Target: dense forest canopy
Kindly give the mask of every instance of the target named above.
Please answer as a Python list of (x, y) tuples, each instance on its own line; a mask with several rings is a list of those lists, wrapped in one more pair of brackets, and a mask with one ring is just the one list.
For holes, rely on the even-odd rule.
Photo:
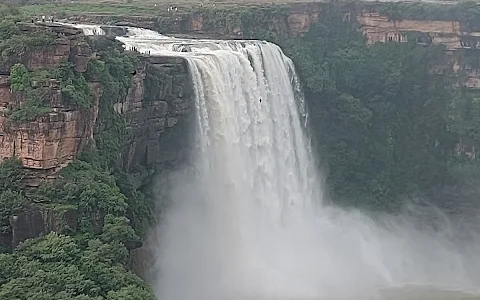
[[(285, 50), (294, 60), (301, 77), (310, 112), (311, 130), (319, 152), (318, 156), (327, 173), (327, 181), (337, 202), (345, 204), (391, 211), (397, 211), (405, 198), (427, 193), (432, 189), (446, 184), (455, 185), (461, 169), (475, 166), (476, 162), (455, 151), (456, 144), (467, 140), (469, 145), (479, 145), (477, 116), (479, 112), (477, 93), (458, 86), (462, 75), (453, 73), (452, 60), (442, 45), (420, 45), (414, 42), (404, 43), (389, 42), (366, 45), (363, 37), (356, 25), (342, 19), (342, 12), (332, 4), (320, 20), (304, 37), (282, 43)], [(468, 62), (465, 55), (458, 54), (459, 63)]]
[[(480, 175), (478, 162), (454, 150), (460, 141), (477, 146), (480, 142), (480, 97), (476, 92), (457, 86), (460, 75), (453, 73), (447, 54), (441, 45), (419, 45), (415, 43), (388, 43), (367, 46), (355, 23), (344, 20), (341, 10), (331, 4), (319, 20), (304, 37), (281, 40), (259, 27), (256, 37), (266, 37), (277, 42), (294, 61), (301, 78), (310, 114), (310, 130), (334, 200), (339, 204), (395, 212), (411, 195), (423, 195), (438, 186), (454, 185), (461, 179), (475, 180)], [(115, 162), (125, 135), (125, 121), (113, 111), (113, 103), (126, 95), (136, 59), (124, 53), (118, 44), (109, 40), (87, 40), (100, 57), (90, 61), (86, 74), (77, 73), (67, 62), (54, 70), (29, 71), (20, 63), (11, 68), (12, 91), (24, 93), (29, 100), (23, 107), (7, 112), (14, 121), (28, 121), (50, 111), (43, 92), (31, 88), (31, 81), (52, 77), (60, 81), (62, 95), (78, 108), (90, 108), (92, 95), (86, 81), (93, 78), (100, 80), (105, 89), (100, 103), (99, 120), (94, 139), (79, 159), (61, 171), (61, 179), (54, 183), (45, 184), (33, 191), (25, 188), (22, 180), (27, 174), (15, 158), (0, 163), (0, 229), (9, 233), (9, 216), (33, 207), (53, 208), (58, 211), (73, 209), (81, 213), (76, 230), (66, 227), (60, 232), (29, 240), (14, 249), (0, 249), (0, 299), (120, 299), (137, 300), (154, 299), (145, 282), (131, 272), (127, 265), (128, 249), (140, 243), (140, 237), (152, 218), (152, 206), (149, 197), (134, 187)], [(20, 31), (16, 23), (21, 17), (15, 8), (0, 9), (0, 59), (7, 59), (17, 48), (27, 52), (33, 47), (47, 47), (52, 39), (47, 35), (29, 35)], [(422, 14), (404, 8), (396, 18)], [(103, 225), (99, 228), (93, 217), (102, 211)], [(253, 38), (257, 28), (248, 29)], [(473, 61), (472, 54), (463, 58)]]

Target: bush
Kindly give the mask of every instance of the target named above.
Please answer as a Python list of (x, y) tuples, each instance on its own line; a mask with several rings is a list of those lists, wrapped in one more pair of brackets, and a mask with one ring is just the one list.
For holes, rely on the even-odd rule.
[[(24, 190), (25, 186), (23, 180), (26, 175), (21, 162), (18, 158), (5, 159), (0, 164), (0, 228), (8, 227), (9, 223), (9, 218), (12, 214), (20, 211), (25, 207), (28, 202), (24, 195)], [(8, 229), (2, 229), (3, 232)]]
[(124, 247), (117, 243), (104, 243), (97, 239), (92, 239), (84, 249), (71, 237), (51, 233), (43, 237), (33, 240), (28, 240), (17, 248), (12, 254), (0, 254), (0, 299), (7, 299), (83, 299), (93, 299), (98, 300), (107, 299), (130, 299), (128, 295), (137, 295), (143, 297), (133, 299), (153, 300), (154, 298), (148, 287), (136, 276), (125, 268), (123, 264), (127, 254)]

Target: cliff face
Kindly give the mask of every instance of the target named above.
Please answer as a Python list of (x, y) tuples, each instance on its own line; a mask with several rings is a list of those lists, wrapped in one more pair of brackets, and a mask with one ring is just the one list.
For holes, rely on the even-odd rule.
[[(406, 34), (416, 32), (425, 34), (425, 38), (429, 38), (431, 43), (445, 44), (449, 50), (454, 50), (462, 48), (460, 42), (461, 40), (460, 23), (455, 21), (428, 21), (412, 20), (390, 21), (387, 16), (383, 16), (377, 13), (362, 12), (357, 18), (360, 27), (367, 39), (367, 43), (372, 44), (378, 42), (386, 42), (390, 41), (405, 42), (409, 41)], [(418, 36), (420, 43), (422, 37)]]
[(125, 118), (130, 137), (123, 147), (121, 158), (121, 163), (127, 172), (137, 178), (137, 186), (156, 169), (154, 168), (175, 165), (181, 160), (186, 159), (190, 137), (193, 130), (190, 129), (194, 96), (185, 60), (180, 58), (164, 57), (147, 57), (144, 61), (141, 71), (132, 78), (132, 86), (125, 100), (115, 104), (115, 110)]
[(81, 38), (83, 35), (81, 30), (71, 27), (45, 23), (24, 23), (19, 26), (22, 32), (52, 32), (57, 36), (50, 46), (40, 47), (36, 47), (27, 52), (26, 55), (20, 57), (13, 54), (6, 60), (0, 61), (0, 74), (8, 75), (11, 67), (16, 63), (23, 63), (29, 70), (50, 69), (57, 67), (61, 63), (69, 60), (77, 66), (77, 71), (81, 72), (85, 70), (88, 57), (91, 55), (91, 50), (87, 44)]
[(476, 89), (480, 88), (480, 80), (479, 71), (468, 63), (462, 62), (461, 55), (468, 52), (476, 51), (480, 42), (480, 32), (470, 30), (468, 31), (462, 31), (466, 26), (457, 21), (406, 20), (398, 20), (400, 21), (389, 20), (387, 16), (383, 16), (377, 13), (363, 12), (357, 16), (357, 21), (369, 44), (373, 44), (379, 42), (407, 42), (412, 40), (415, 42), (423, 44), (442, 44), (451, 55), (454, 66), (454, 71), (460, 75), (459, 80), (459, 84), (472, 89)]
[(454, 50), (463, 49), (462, 38), (478, 36), (479, 32), (461, 32), (461, 26), (460, 22), (454, 21), (435, 21), (407, 20), (395, 21), (389, 20), (387, 16), (383, 16), (377, 13), (362, 12), (357, 19), (361, 29), (367, 38), (367, 43), (372, 44), (378, 42), (387, 42), (389, 41), (404, 42), (408, 41), (407, 33), (423, 33), (423, 36), (417, 36), (418, 41), (427, 43), (442, 44), (446, 45), (448, 50)]
[[(24, 166), (30, 169), (46, 171), (45, 175), (50, 175), (63, 166), (69, 163), (83, 148), (87, 141), (92, 135), (96, 117), (95, 110), (80, 110), (74, 108), (62, 99), (59, 81), (51, 80), (37, 83), (46, 91), (51, 112), (32, 121), (28, 122), (15, 121), (8, 117), (7, 111), (22, 106), (26, 100), (23, 94), (12, 92), (8, 75), (0, 75), (0, 161), (6, 158), (16, 156), (20, 158)], [(25, 24), (24, 31), (52, 31), (56, 33), (56, 38), (51, 46), (41, 49), (35, 49), (23, 57), (19, 58), (13, 56), (4, 62), (0, 68), (0, 74), (8, 74), (11, 67), (17, 63), (22, 63), (31, 71), (56, 68), (62, 63), (69, 61), (75, 65), (76, 72), (84, 72), (89, 58), (92, 52), (88, 45), (80, 39), (84, 36), (78, 30), (68, 27)], [(94, 91), (94, 106), (98, 108), (98, 101), (103, 89), (96, 83), (91, 83)], [(29, 184), (36, 186), (41, 178), (32, 178)]]
[[(85, 72), (89, 58), (95, 54), (85, 41), (83, 34), (69, 27), (56, 27), (52, 28), (58, 33), (54, 45), (35, 55), (30, 54), (20, 59), (14, 58), (3, 64), (2, 75), (0, 75), (0, 160), (16, 156), (21, 159), (23, 165), (28, 171), (27, 184), (31, 187), (38, 187), (42, 181), (56, 179), (59, 171), (80, 154), (89, 141), (94, 138), (99, 116), (99, 101), (104, 90), (101, 82), (87, 82), (93, 92), (93, 103), (89, 109), (79, 109), (63, 99), (59, 80), (48, 80), (35, 83), (47, 92), (46, 103), (50, 112), (31, 121), (14, 120), (8, 112), (23, 105), (27, 100), (21, 92), (12, 92), (8, 68), (21, 61), (29, 70), (52, 69), (67, 61), (73, 63), (77, 72)], [(140, 186), (159, 167), (174, 165), (184, 158), (188, 148), (190, 119), (193, 103), (192, 90), (185, 61), (181, 59), (171, 58), (154, 58), (140, 57), (136, 72), (131, 81), (131, 86), (125, 99), (118, 99), (113, 108), (124, 120), (127, 126), (125, 142), (118, 164), (136, 179), (135, 185)], [(0, 246), (10, 247), (30, 238), (53, 231), (59, 231), (61, 226), (66, 226), (74, 232), (78, 215), (75, 209), (70, 207), (50, 207), (32, 205), (29, 209), (10, 217), (11, 232), (0, 234)], [(52, 30), (41, 25), (27, 25), (32, 30)]]
[[(131, 88), (126, 98), (115, 104), (115, 110), (126, 119), (131, 137), (125, 146), (121, 162), (127, 170), (132, 170), (139, 166), (149, 168), (156, 164), (179, 159), (175, 154), (175, 146), (169, 140), (174, 127), (181, 127), (191, 111), (192, 99), (185, 62), (181, 59), (161, 58), (149, 58), (140, 65), (138, 74), (133, 77)], [(41, 171), (28, 183), (36, 187), (45, 176), (41, 176), (42, 173), (51, 176), (78, 156), (86, 144), (93, 136), (98, 113), (98, 103), (104, 89), (99, 82), (89, 82), (90, 86), (94, 92), (94, 106), (87, 110), (74, 108), (62, 99), (59, 82), (54, 80), (42, 83), (48, 91), (48, 105), (53, 111), (30, 122), (22, 122), (11, 120), (5, 112), (10, 109), (20, 106), (25, 100), (21, 94), (11, 92), (9, 75), (0, 75), (0, 160), (15, 156), (19, 157), (26, 168)], [(14, 63), (23, 62), (29, 70), (48, 69), (55, 68), (61, 63), (67, 61), (74, 63), (76, 71), (84, 72), (92, 52), (88, 45), (82, 41), (83, 35), (75, 29), (54, 26), (54, 30), (60, 34), (54, 45), (43, 52), (35, 51), (22, 60), (10, 60), (0, 71), (5, 74)], [(44, 26), (29, 26), (36, 31)], [(150, 92), (145, 94), (145, 84)]]

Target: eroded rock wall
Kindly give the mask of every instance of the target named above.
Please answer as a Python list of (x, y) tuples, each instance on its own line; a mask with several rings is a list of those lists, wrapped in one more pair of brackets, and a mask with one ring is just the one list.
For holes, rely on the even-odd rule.
[[(121, 157), (121, 163), (125, 170), (152, 169), (159, 164), (171, 164), (180, 159), (181, 149), (185, 148), (187, 134), (176, 134), (184, 131), (192, 111), (193, 96), (186, 63), (181, 58), (143, 57), (138, 67), (137, 74), (133, 76), (131, 87), (125, 99), (120, 99), (114, 106), (115, 111), (125, 118), (129, 135)], [(22, 105), (25, 100), (21, 93), (11, 92), (9, 75), (0, 75), (0, 160), (16, 156), (20, 158), (26, 168), (38, 171), (30, 183), (36, 187), (42, 179), (42, 173), (50, 176), (76, 158), (93, 135), (98, 116), (99, 101), (103, 92), (103, 86), (98, 82), (90, 82), (94, 97), (93, 106), (89, 109), (77, 109), (63, 101), (58, 80), (50, 80), (41, 84), (48, 92), (48, 105), (53, 111), (30, 122), (20, 122), (11, 120), (6, 112), (10, 109)], [(79, 32), (67, 27), (65, 32), (73, 34), (66, 38), (64, 33), (58, 37), (59, 42), (40, 55), (28, 55), (26, 59), (9, 61), (10, 65), (21, 61), (29, 70), (51, 69), (66, 61), (74, 62), (76, 72), (85, 72), (89, 58), (94, 54)], [(54, 26), (55, 31), (62, 32), (60, 27)], [(42, 26), (29, 26), (38, 30)]]
[[(119, 158), (119, 165), (136, 180), (135, 184), (141, 187), (156, 170), (177, 164), (187, 158), (192, 134), (191, 125), (194, 98), (187, 66), (183, 59), (155, 57), (140, 57), (136, 74), (132, 77), (131, 86), (125, 99), (119, 99), (112, 108), (123, 117), (127, 125), (124, 147)], [(59, 81), (53, 80), (37, 83), (48, 92), (47, 100), (52, 112), (28, 122), (15, 121), (9, 118), (8, 110), (23, 104), (25, 100), (21, 93), (11, 92), (9, 75), (0, 75), (0, 160), (16, 156), (20, 158), (24, 167), (28, 169), (27, 185), (36, 188), (45, 180), (55, 180), (59, 171), (78, 156), (87, 144), (95, 135), (99, 112), (99, 102), (104, 90), (101, 82), (88, 82), (94, 94), (93, 105), (88, 109), (77, 109), (62, 99)], [(49, 207), (32, 205), (29, 209), (10, 217), (10, 231), (0, 234), (0, 247), (8, 247), (15, 246), (26, 239), (52, 232), (76, 231), (77, 215), (75, 208), (67, 207)], [(9, 60), (10, 65), (19, 62), (24, 63), (29, 70), (51, 69), (66, 61), (74, 63), (77, 72), (85, 72), (89, 58), (94, 55), (81, 33), (77, 32), (66, 39), (64, 34), (57, 36), (61, 43), (55, 43), (49, 50), (33, 59)], [(58, 32), (62, 29), (55, 27)], [(99, 221), (104, 219), (100, 216)]]
[(127, 129), (130, 136), (123, 148), (121, 159), (121, 163), (126, 171), (137, 180), (137, 185), (141, 185), (143, 180), (153, 173), (155, 169), (176, 165), (181, 161), (187, 159), (193, 132), (192, 125), (194, 98), (191, 80), (189, 76), (186, 62), (183, 58), (165, 57), (146, 57), (144, 61), (141, 71), (134, 75), (132, 81), (132, 86), (125, 100), (116, 104), (115, 109), (118, 113), (124, 116), (127, 123)]
[(407, 42), (408, 40), (407, 33), (423, 33), (430, 39), (432, 43), (442, 44), (446, 45), (448, 50), (457, 50), (462, 48), (461, 39), (463, 35), (479, 35), (475, 32), (464, 33), (460, 31), (461, 26), (459, 21), (441, 21), (419, 20), (401, 20), (397, 21), (391, 20), (386, 16), (381, 15), (377, 13), (363, 12), (356, 17), (360, 27), (367, 38), (367, 43), (372, 44), (378, 42), (386, 42), (390, 41)]
[[(62, 99), (59, 81), (51, 80), (39, 83), (42, 89), (47, 90), (48, 105), (51, 109), (51, 112), (32, 121), (25, 122), (12, 120), (7, 113), (8, 110), (21, 106), (26, 100), (21, 93), (11, 92), (9, 75), (0, 75), (0, 161), (14, 156), (19, 157), (26, 168), (45, 171), (36, 173), (29, 182), (31, 186), (37, 186), (43, 175), (49, 176), (73, 160), (82, 150), (88, 140), (92, 136), (96, 118), (95, 114), (99, 99), (102, 93), (102, 87), (97, 83), (90, 83), (94, 91), (94, 104), (92, 109), (83, 110), (75, 108)], [(52, 69), (68, 61), (73, 63), (77, 72), (85, 72), (88, 61), (93, 52), (83, 38), (83, 34), (76, 29), (69, 27), (39, 24), (24, 24), (21, 29), (35, 31), (51, 31), (56, 33), (56, 38), (51, 46), (39, 49), (35, 49), (23, 57), (18, 58), (13, 56), (6, 60), (0, 67), (0, 73), (8, 74), (11, 66), (17, 63), (22, 63), (31, 71), (43, 69)]]

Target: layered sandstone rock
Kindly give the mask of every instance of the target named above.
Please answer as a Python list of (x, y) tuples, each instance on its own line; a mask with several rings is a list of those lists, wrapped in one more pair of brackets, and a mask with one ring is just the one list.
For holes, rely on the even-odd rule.
[[(94, 94), (94, 106), (90, 109), (84, 110), (76, 109), (63, 101), (58, 80), (52, 80), (36, 83), (43, 89), (47, 91), (49, 106), (53, 111), (30, 122), (20, 122), (9, 119), (6, 113), (8, 109), (21, 106), (25, 100), (21, 93), (11, 93), (8, 75), (2, 75), (0, 79), (0, 161), (14, 156), (19, 157), (26, 168), (49, 171), (44, 173), (50, 175), (70, 162), (81, 152), (88, 139), (92, 137), (98, 108), (98, 101), (102, 91), (99, 84), (92, 83)], [(84, 72), (89, 58), (92, 54), (92, 50), (82, 39), (82, 34), (76, 29), (70, 27), (42, 24), (25, 24), (20, 28), (25, 31), (48, 30), (58, 35), (54, 43), (48, 48), (36, 49), (24, 57), (17, 59), (11, 59), (3, 67), (10, 66), (18, 62), (23, 63), (29, 70), (52, 69), (69, 60), (75, 65), (76, 72)], [(33, 176), (30, 185), (36, 186), (39, 182), (39, 176)], [(3, 74), (9, 70), (2, 70)]]
[[(188, 129), (193, 103), (193, 97), (190, 79), (185, 61), (177, 58), (152, 57), (143, 59), (137, 73), (132, 79), (132, 85), (125, 99), (119, 99), (114, 108), (127, 122), (129, 135), (120, 159), (124, 169), (139, 174), (139, 183), (160, 164), (173, 164), (185, 157), (183, 149), (187, 149), (189, 129)], [(63, 101), (58, 80), (50, 80), (36, 83), (48, 92), (48, 99), (51, 112), (30, 122), (20, 122), (9, 119), (7, 113), (8, 109), (22, 106), (25, 100), (21, 93), (11, 93), (8, 75), (0, 75), (0, 160), (16, 156), (20, 158), (24, 166), (30, 170), (28, 180), (29, 186), (36, 187), (46, 179), (56, 179), (55, 174), (80, 154), (88, 141), (93, 138), (98, 116), (99, 100), (103, 92), (103, 86), (97, 82), (88, 83), (94, 93), (93, 106), (89, 109), (78, 109)], [(68, 27), (63, 31), (57, 26), (53, 26), (55, 31), (64, 32), (57, 40), (55, 47), (24, 62), (32, 70), (55, 67), (67, 59), (75, 65), (76, 72), (84, 72), (92, 51), (77, 31)], [(29, 25), (24, 28), (38, 29), (40, 25)]]
[[(365, 12), (361, 12), (357, 17), (360, 28), (366, 37), (369, 44), (392, 41), (401, 42), (408, 42), (408, 33), (416, 33), (420, 38), (418, 42), (426, 42), (436, 44), (441, 44), (445, 45), (447, 50), (454, 51), (464, 49), (477, 48), (480, 41), (480, 32), (468, 31), (462, 31), (462, 23), (458, 21), (443, 21), (421, 20), (401, 20), (399, 21), (389, 20), (387, 16), (384, 16), (377, 13)], [(422, 34), (428, 40), (422, 41), (422, 36), (418, 34)]]
[(390, 21), (387, 16), (383, 16), (376, 13), (371, 13), (363, 12), (356, 18), (363, 32), (367, 38), (367, 43), (372, 44), (378, 42), (386, 42), (390, 41), (405, 42), (408, 40), (407, 34), (415, 32), (420, 33), (424, 33), (434, 43), (441, 44), (445, 44), (449, 50), (455, 50), (461, 48), (461, 40), (460, 23), (455, 21), (402, 20), (400, 21)]

